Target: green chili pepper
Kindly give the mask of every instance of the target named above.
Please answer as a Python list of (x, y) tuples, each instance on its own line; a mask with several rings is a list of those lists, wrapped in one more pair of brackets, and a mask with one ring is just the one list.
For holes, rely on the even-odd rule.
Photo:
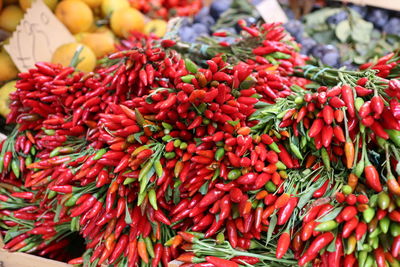
[(276, 163), (275, 164), (278, 170), (286, 170), (287, 168), (285, 164), (283, 162), (279, 161)]
[(248, 89), (252, 87), (257, 81), (254, 77), (248, 76), (245, 80), (241, 82), (239, 87), (241, 88), (239, 89)]
[(164, 157), (167, 159), (172, 159), (176, 156), (175, 152), (171, 151), (173, 152), (168, 152), (164, 154)]
[(273, 57), (269, 55), (267, 55), (263, 57), (268, 60), (271, 64), (275, 65), (279, 65), (279, 62)]
[(191, 83), (192, 79), (195, 79), (195, 76), (193, 75), (189, 75), (191, 74), (183, 76), (182, 75), (181, 80), (185, 83)]
[(51, 136), (55, 135), (55, 130), (53, 129), (48, 129), (42, 128), (45, 134)]
[(241, 171), (238, 169), (235, 169), (231, 170), (228, 174), (228, 179), (230, 180), (234, 180), (240, 177), (241, 175)]
[(372, 267), (375, 261), (373, 256), (372, 255), (368, 255), (365, 262), (364, 267)]
[(290, 59), (291, 57), (291, 55), (287, 54), (286, 54), (282, 52), (277, 51), (277, 52), (270, 53), (269, 56), (271, 56), (276, 59)]
[(99, 150), (98, 150), (94, 156), (93, 155), (93, 160), (97, 160), (101, 159), (101, 157), (108, 151), (104, 148), (103, 148)]
[(372, 222), (370, 221), (374, 218), (375, 214), (375, 209), (374, 209), (370, 207), (368, 208), (367, 209), (363, 211), (363, 217), (366, 222), (367, 223)]
[(360, 251), (357, 258), (358, 258), (358, 260), (359, 266), (363, 266), (364, 265), (368, 255), (368, 252), (365, 250), (361, 250), (363, 251)]
[(145, 193), (147, 192), (140, 192), (138, 196), (138, 201), (137, 206), (140, 206), (143, 202), (147, 194)]
[(272, 143), (268, 145), (270, 149), (271, 149), (277, 153), (280, 153), (281, 152), (278, 146), (274, 141), (273, 143)]
[(172, 130), (173, 128), (171, 124), (164, 122), (162, 122), (162, 125), (165, 129)]
[(297, 96), (294, 101), (295, 103), (299, 105), (304, 103), (304, 98), (300, 96)]
[(389, 207), (390, 203), (390, 198), (388, 194), (385, 192), (383, 191), (379, 193), (378, 198), (378, 205), (380, 209), (385, 210)]
[(77, 200), (84, 194), (82, 193), (76, 193), (72, 195), (64, 204), (64, 206), (69, 207), (71, 207), (75, 205)]
[(53, 199), (57, 194), (57, 192), (53, 191), (49, 191), (48, 195), (47, 196), (48, 199)]
[(154, 209), (154, 210), (158, 210), (157, 201), (156, 193), (154, 189), (153, 188), (148, 192), (149, 200), (149, 201), (151, 205)]
[(182, 142), (179, 147), (180, 149), (185, 150), (188, 146), (189, 145), (185, 142)]
[(158, 177), (161, 177), (163, 174), (163, 168), (161, 163), (159, 159), (158, 159), (154, 161), (154, 165), (155, 171)]
[(186, 69), (190, 72), (195, 74), (196, 73), (198, 72), (198, 67), (194, 62), (187, 58), (184, 60)]
[(17, 178), (20, 176), (20, 170), (19, 163), (18, 161), (13, 159), (11, 163), (11, 168), (13, 172)]
[(358, 96), (355, 100), (354, 105), (357, 111), (359, 111), (361, 106), (365, 103), (364, 102), (363, 98), (359, 97)]
[(327, 170), (330, 171), (331, 167), (330, 164), (330, 160), (327, 150), (324, 148), (322, 148), (321, 151), (321, 156), (324, 164)]
[(268, 181), (265, 186), (265, 188), (268, 192), (272, 193), (276, 191), (277, 189), (276, 185), (271, 181)]
[(360, 160), (356, 165), (353, 171), (354, 173), (357, 177), (361, 177), (362, 173), (363, 175), (365, 165), (364, 160)]
[(332, 230), (337, 228), (338, 227), (338, 223), (334, 220), (329, 220), (331, 221), (326, 221), (319, 224), (315, 227), (315, 231), (323, 232), (332, 231)]
[(52, 150), (49, 156), (52, 157), (58, 156), (60, 153), (60, 151), (61, 147), (56, 147), (56, 148)]
[(223, 232), (219, 232), (216, 237), (216, 243), (218, 244), (222, 244), (225, 240), (225, 238)]
[(123, 185), (127, 185), (137, 180), (138, 179), (132, 178), (126, 178), (123, 183)]
[(400, 235), (400, 224), (396, 222), (392, 222), (390, 225), (390, 232), (391, 236), (394, 236), (395, 237)]
[(141, 170), (139, 174), (138, 180), (141, 181), (146, 177), (153, 165), (153, 163), (150, 159), (144, 166)]
[(298, 158), (302, 160), (303, 158), (302, 154), (301, 154), (300, 150), (294, 143), (290, 142), (290, 146), (289, 144), (291, 150), (297, 158)]
[(400, 131), (395, 130), (391, 129), (385, 129), (385, 130), (388, 134), (391, 141), (398, 147), (400, 147)]
[(77, 228), (76, 230), (77, 223), (79, 223), (78, 220), (79, 222), (78, 218), (80, 217), (73, 217), (70, 224), (70, 228), (71, 232), (74, 232), (78, 230)]
[(381, 232), (380, 228), (376, 228), (375, 230), (370, 233), (369, 234), (369, 238), (374, 238), (378, 237), (378, 236)]
[(173, 138), (171, 136), (167, 134), (168, 135), (163, 136), (162, 139), (163, 141), (167, 142), (171, 140)]
[(225, 149), (223, 148), (218, 148), (215, 154), (215, 160), (220, 161), (223, 157), (225, 154)]
[(4, 156), (2, 153), (0, 156), (0, 174), (3, 170), (4, 166)]
[(151, 256), (153, 258), (155, 257), (153, 245), (151, 240), (150, 237), (145, 237), (144, 240), (146, 247), (147, 250), (150, 257)]
[(33, 145), (30, 150), (30, 154), (32, 155), (36, 155), (36, 149)]
[(18, 252), (24, 252), (28, 251), (33, 248), (37, 245), (35, 242), (29, 242), (26, 246), (18, 250)]
[[(29, 155), (25, 160), (25, 166), (29, 166), (32, 162), (32, 157)], [(1, 161), (0, 163), (0, 172), (1, 174), (1, 170), (2, 166), (1, 167), (2, 163)]]
[(386, 140), (378, 136), (377, 135), (377, 139), (376, 137), (378, 145), (382, 148), (385, 148), (386, 146), (386, 142), (387, 144)]
[(173, 141), (175, 142), (173, 143), (175, 148), (178, 148), (181, 144), (181, 140), (177, 139)]

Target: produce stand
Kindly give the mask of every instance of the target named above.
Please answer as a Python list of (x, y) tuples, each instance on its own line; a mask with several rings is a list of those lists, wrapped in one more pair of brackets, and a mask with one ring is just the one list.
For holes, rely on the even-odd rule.
[(0, 29), (11, 35), (0, 46), (0, 113), (2, 117), (0, 133), (0, 267), (107, 267), (238, 267), (247, 266), (264, 267), (325, 266), (400, 267), (400, 26), (400, 12), (374, 7), (388, 2), (373, 3), (366, 0), (354, 4), (320, 0), (305, 2), (287, 1), (293, 10), (278, 0), (150, 0), (0, 0)]

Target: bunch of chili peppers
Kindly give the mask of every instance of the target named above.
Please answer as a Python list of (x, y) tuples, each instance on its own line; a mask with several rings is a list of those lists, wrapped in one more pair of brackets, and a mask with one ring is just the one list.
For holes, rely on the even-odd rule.
[[(305, 65), (304, 60), (297, 52), (297, 45), (286, 39), (282, 26), (276, 24), (248, 25), (240, 21), (244, 35), (229, 47), (222, 43), (209, 46), (191, 46), (172, 40), (147, 40), (139, 46), (110, 55), (95, 72), (86, 74), (49, 63), (37, 63), (36, 68), (20, 75), (17, 92), (12, 95), (11, 113), (7, 121), (19, 123), (16, 129), (3, 143), (0, 158), (1, 177), (0, 222), (6, 236), (6, 248), (16, 251), (26, 251), (88, 266), (97, 266), (105, 263), (116, 266), (167, 266), (172, 259), (182, 260), (185, 266), (287, 266), (311, 264), (315, 266), (397, 266), (400, 248), (400, 187), (394, 174), (400, 175), (400, 124), (397, 80), (388, 80), (371, 68), (361, 71), (336, 70)], [(76, 258), (60, 253), (71, 239), (70, 233), (78, 234), (85, 239), (85, 253)], [(194, 61), (183, 56), (198, 48)]]

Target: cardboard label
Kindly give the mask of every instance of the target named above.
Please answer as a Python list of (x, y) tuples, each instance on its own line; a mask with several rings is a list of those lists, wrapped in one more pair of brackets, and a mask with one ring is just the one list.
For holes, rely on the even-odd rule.
[(265, 22), (269, 23), (278, 22), (287, 23), (288, 19), (285, 13), (280, 5), (277, 0), (253, 0), (253, 3)]
[(36, 0), (29, 9), (13, 34), (8, 45), (5, 45), (5, 48), (10, 55), (17, 67), (22, 73), (33, 67), (36, 62), (43, 61), (50, 61), (53, 53), (60, 45), (67, 43), (74, 42), (75, 40), (71, 33), (68, 30), (55, 16), (49, 8), (44, 4), (42, 0)]

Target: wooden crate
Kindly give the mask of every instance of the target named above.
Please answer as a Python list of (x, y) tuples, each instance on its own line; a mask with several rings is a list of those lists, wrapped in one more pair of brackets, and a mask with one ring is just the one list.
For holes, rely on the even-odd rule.
[(38, 256), (31, 255), (29, 254), (16, 252), (12, 253), (2, 249), (3, 245), (2, 239), (0, 235), (0, 267), (71, 267), (72, 265), (57, 261), (43, 258)]

